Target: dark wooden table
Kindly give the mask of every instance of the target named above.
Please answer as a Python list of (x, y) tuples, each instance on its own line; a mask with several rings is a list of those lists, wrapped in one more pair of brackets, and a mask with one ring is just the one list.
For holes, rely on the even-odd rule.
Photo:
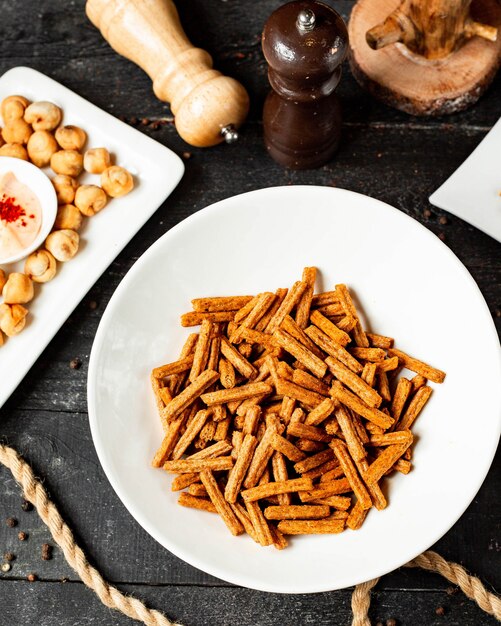
[[(252, 97), (252, 112), (237, 145), (198, 151), (182, 143), (171, 123), (155, 124), (171, 114), (153, 95), (149, 79), (136, 67), (116, 55), (86, 19), (83, 0), (1, 1), (0, 73), (20, 64), (35, 67), (184, 156), (187, 171), (178, 188), (123, 251), (86, 296), (0, 412), (0, 438), (22, 452), (41, 477), (87, 554), (109, 580), (188, 626), (216, 624), (223, 626), (345, 625), (350, 622), (350, 589), (315, 595), (273, 595), (235, 587), (191, 568), (157, 544), (130, 516), (109, 485), (96, 456), (87, 421), (86, 382), (88, 359), (98, 322), (115, 288), (138, 257), (165, 231), (208, 204), (238, 193), (271, 185), (314, 184), (342, 187), (373, 196), (399, 208), (441, 237), (469, 269), (484, 294), (499, 331), (501, 327), (501, 245), (464, 222), (429, 205), (427, 196), (455, 170), (485, 135), (501, 114), (501, 74), (481, 101), (468, 112), (441, 119), (414, 119), (377, 103), (357, 86), (347, 67), (339, 90), (345, 110), (344, 141), (337, 158), (321, 169), (304, 172), (286, 171), (272, 162), (263, 150), (260, 111), (268, 88), (260, 44), (261, 26), (280, 0), (187, 0), (177, 3), (191, 40), (212, 52), (218, 68), (244, 82)], [(35, 512), (23, 512), (19, 490), (8, 471), (0, 467), (0, 554), (9, 551), (17, 555), (10, 572), (0, 575), (0, 625), (125, 626), (133, 621), (104, 607), (73, 573), (58, 549), (50, 562), (41, 560), (41, 545), (51, 537)], [(442, 578), (417, 570), (399, 570), (385, 577), (377, 587), (371, 611), (374, 621), (392, 618), (407, 626), (496, 624)], [(465, 514), (434, 547), (441, 555), (464, 564), (490, 587), (501, 589), (499, 521), (499, 464), (493, 469)], [(347, 19), (353, 2), (339, 1), (334, 4)], [(11, 515), (18, 519), (18, 527), (9, 529), (4, 520)], [(83, 366), (72, 370), (70, 360), (80, 358)], [(17, 539), (19, 529), (30, 535), (24, 543)], [(38, 583), (26, 582), (31, 571), (38, 575)]]

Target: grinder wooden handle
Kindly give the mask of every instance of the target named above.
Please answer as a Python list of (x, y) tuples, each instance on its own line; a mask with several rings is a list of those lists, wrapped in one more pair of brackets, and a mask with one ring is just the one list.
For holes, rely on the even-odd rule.
[(154, 92), (159, 99), (169, 102), (174, 115), (176, 128), (183, 139), (194, 146), (203, 147), (211, 146), (225, 140), (229, 142), (234, 141), (238, 136), (235, 129), (239, 127), (248, 113), (249, 99), (247, 92), (240, 83), (212, 68), (212, 58), (206, 51), (193, 46), (183, 31), (176, 8), (172, 0), (87, 0), (86, 11), (89, 18), (113, 48), (120, 54), (138, 64), (152, 78)]

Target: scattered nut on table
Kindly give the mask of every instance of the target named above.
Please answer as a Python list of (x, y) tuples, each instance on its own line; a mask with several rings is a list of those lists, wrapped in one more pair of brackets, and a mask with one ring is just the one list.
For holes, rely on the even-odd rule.
[(43, 101), (39, 101), (31, 104), (27, 107), (24, 113), (24, 119), (27, 123), (31, 124), (34, 130), (53, 130), (60, 124), (62, 117), (62, 112), (60, 108), (51, 102)]
[(24, 498), (21, 504), (21, 507), (23, 511), (28, 512), (33, 510), (33, 504), (29, 501), (25, 499)]
[(70, 176), (62, 174), (58, 174), (51, 181), (56, 191), (57, 199), (59, 204), (68, 204), (73, 203), (76, 191), (79, 185), (78, 181), (74, 178)]
[(34, 296), (34, 291), (33, 284), (30, 278), (23, 273), (13, 272), (8, 277), (2, 290), (3, 299), (5, 304), (25, 304), (31, 301)]
[(79, 236), (77, 232), (69, 229), (65, 229), (61, 230), (55, 231), (48, 236), (45, 242), (45, 245), (47, 249), (58, 261), (65, 262), (74, 257), (78, 250), (79, 244)]
[(55, 138), (63, 150), (73, 150), (80, 151), (83, 147), (87, 138), (87, 134), (82, 128), (72, 125), (66, 125), (58, 128), (55, 133)]
[(32, 280), (37, 283), (45, 283), (50, 281), (55, 276), (57, 268), (55, 259), (49, 251), (45, 250), (38, 250), (30, 255), (26, 260), (24, 270), (26, 275)]
[(96, 185), (82, 185), (77, 189), (74, 202), (83, 215), (90, 217), (104, 208), (107, 202), (107, 197), (105, 191), (100, 187)]
[(61, 174), (73, 177), (79, 176), (83, 168), (83, 158), (81, 154), (74, 150), (60, 150), (53, 154), (50, 160), (50, 166), (57, 174)]
[(17, 158), (28, 161), (28, 154), (26, 149), (23, 145), (15, 143), (7, 143), (0, 147), (0, 156), (6, 156), (10, 157)]
[(0, 305), (0, 328), (9, 338), (21, 332), (25, 326), (28, 310), (20, 304), (15, 304), (11, 305), (4, 303)]
[(50, 544), (46, 543), (44, 543), (43, 545), (42, 543), (41, 556), (42, 560), (51, 560), (52, 558), (52, 554), (53, 548)]
[(0, 292), (2, 291), (7, 279), (6, 273), (5, 272), (1, 267), (0, 270)]
[(5, 124), (7, 124), (15, 120), (23, 118), (26, 107), (30, 104), (29, 100), (22, 96), (16, 95), (12, 95), (4, 98), (0, 106), (0, 110), (2, 118)]
[(59, 205), (54, 226), (55, 229), (60, 230), (68, 229), (77, 231), (81, 228), (83, 217), (78, 207), (70, 203)]
[(86, 151), (84, 155), (84, 169), (88, 172), (94, 174), (101, 174), (106, 169), (111, 166), (111, 158), (107, 148), (94, 148)]
[(33, 132), (32, 127), (22, 119), (17, 119), (6, 124), (2, 130), (2, 136), (6, 143), (12, 143), (27, 144), (28, 141)]
[(125, 168), (115, 165), (104, 170), (101, 176), (101, 185), (108, 195), (114, 198), (123, 196), (130, 192), (134, 188), (134, 183), (132, 175)]
[(48, 131), (42, 130), (40, 131), (35, 131), (29, 138), (27, 145), (27, 149), (29, 158), (33, 164), (40, 168), (44, 167), (48, 165), (53, 154), (58, 151), (58, 147), (55, 137)]

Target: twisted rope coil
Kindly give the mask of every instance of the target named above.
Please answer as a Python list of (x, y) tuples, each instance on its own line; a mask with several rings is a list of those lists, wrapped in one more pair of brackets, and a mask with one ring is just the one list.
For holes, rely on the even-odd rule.
[(15, 450), (4, 445), (0, 445), (0, 462), (10, 470), (15, 479), (21, 486), (26, 499), (33, 504), (42, 520), (48, 527), (54, 540), (62, 550), (67, 561), (86, 585), (95, 592), (103, 604), (110, 608), (118, 610), (131, 618), (142, 622), (147, 626), (182, 626), (172, 622), (160, 612), (148, 608), (138, 599), (122, 594), (119, 590), (107, 583), (96, 569), (88, 563), (87, 559), (81, 548), (77, 545), (72, 532), (62, 518), (55, 505), (49, 498), (46, 491), (42, 485), (35, 477), (33, 471), (27, 462), (20, 457)]
[[(41, 483), (37, 480), (29, 464), (21, 458), (15, 450), (5, 445), (0, 445), (0, 463), (7, 467), (21, 487), (25, 498), (34, 505), (41, 519), (48, 527), (54, 540), (61, 549), (67, 561), (81, 579), (83, 583), (95, 592), (103, 604), (109, 608), (115, 609), (147, 626), (183, 626), (170, 620), (160, 612), (146, 607), (144, 603), (135, 598), (123, 594), (116, 588), (108, 584), (97, 570), (88, 561), (83, 551), (77, 544), (72, 532), (63, 519)], [(459, 564), (448, 562), (435, 552), (427, 551), (406, 564), (406, 567), (418, 567), (440, 574), (452, 583), (458, 585), (467, 597), (475, 601), (481, 609), (501, 621), (501, 599), (494, 594), (487, 591), (478, 578), (471, 575)], [(353, 626), (371, 626), (368, 616), (371, 589), (376, 585), (379, 579), (374, 579), (356, 586), (352, 596)]]
[[(483, 611), (492, 615), (501, 622), (501, 598), (486, 590), (481, 581), (476, 577), (470, 574), (459, 564), (447, 561), (440, 555), (432, 551), (426, 551), (406, 564), (405, 567), (420, 568), (440, 574), (450, 582), (458, 586), (468, 598), (476, 602)], [(356, 586), (352, 596), (352, 607), (353, 615), (352, 626), (372, 626), (368, 617), (368, 612), (370, 605), (370, 591), (380, 579), (375, 579)]]

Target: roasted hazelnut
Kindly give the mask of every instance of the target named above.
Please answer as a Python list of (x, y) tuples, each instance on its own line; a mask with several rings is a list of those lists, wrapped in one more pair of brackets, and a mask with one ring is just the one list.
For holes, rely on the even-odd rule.
[(60, 205), (58, 208), (56, 219), (53, 227), (58, 230), (62, 229), (79, 230), (82, 224), (82, 214), (78, 208), (74, 205), (69, 203), (68, 204)]
[(36, 283), (45, 283), (50, 281), (56, 274), (56, 262), (52, 254), (46, 250), (41, 249), (33, 253), (26, 259), (24, 271), (27, 276)]
[(108, 195), (114, 198), (123, 196), (130, 192), (134, 186), (133, 176), (125, 168), (118, 166), (112, 166), (103, 171), (101, 178), (101, 185)]
[(75, 150), (80, 151), (83, 147), (87, 138), (86, 132), (79, 127), (71, 125), (67, 125), (58, 128), (55, 133), (55, 138), (63, 150)]
[(9, 276), (3, 288), (2, 293), (5, 304), (25, 304), (32, 300), (34, 296), (33, 284), (30, 278), (24, 274), (16, 272), (12, 272)]
[(0, 292), (2, 291), (7, 279), (6, 274), (4, 270), (0, 268)]
[(50, 163), (51, 168), (58, 174), (62, 174), (73, 177), (77, 177), (81, 173), (83, 166), (83, 158), (81, 154), (74, 150), (61, 150), (56, 152), (51, 156)]
[(60, 124), (62, 117), (62, 112), (60, 108), (51, 102), (39, 101), (31, 104), (27, 107), (24, 113), (24, 120), (31, 125), (35, 131), (40, 130), (53, 130)]
[(79, 184), (75, 179), (68, 175), (58, 174), (51, 181), (56, 191), (57, 199), (59, 204), (70, 204), (74, 201), (76, 189), (78, 188)]
[(106, 169), (111, 166), (111, 158), (107, 148), (94, 148), (86, 151), (84, 155), (84, 169), (88, 172), (94, 174), (101, 174)]
[(55, 231), (48, 236), (45, 242), (45, 245), (47, 249), (58, 261), (65, 262), (74, 257), (78, 250), (79, 244), (79, 237), (77, 232), (69, 229), (65, 229), (61, 230)]
[(30, 137), (27, 146), (28, 155), (32, 163), (38, 167), (44, 167), (48, 165), (53, 154), (58, 151), (58, 145), (53, 135), (47, 131), (35, 131)]
[(23, 145), (15, 143), (7, 143), (0, 147), (0, 156), (6, 156), (10, 157), (17, 158), (28, 161), (28, 154), (26, 149)]
[(24, 328), (28, 311), (26, 308), (19, 304), (15, 304), (11, 305), (4, 303), (0, 305), (0, 328), (9, 338), (21, 332)]
[(31, 103), (25, 97), (17, 95), (12, 95), (4, 99), (1, 104), (0, 107), (2, 118), (6, 125), (15, 120), (23, 118), (26, 107)]
[(107, 196), (103, 189), (95, 185), (82, 185), (77, 189), (74, 202), (83, 215), (89, 216), (89, 217), (100, 211), (107, 204)]
[(2, 136), (6, 143), (10, 143), (27, 144), (33, 132), (31, 126), (22, 119), (17, 119), (6, 124), (2, 130)]

